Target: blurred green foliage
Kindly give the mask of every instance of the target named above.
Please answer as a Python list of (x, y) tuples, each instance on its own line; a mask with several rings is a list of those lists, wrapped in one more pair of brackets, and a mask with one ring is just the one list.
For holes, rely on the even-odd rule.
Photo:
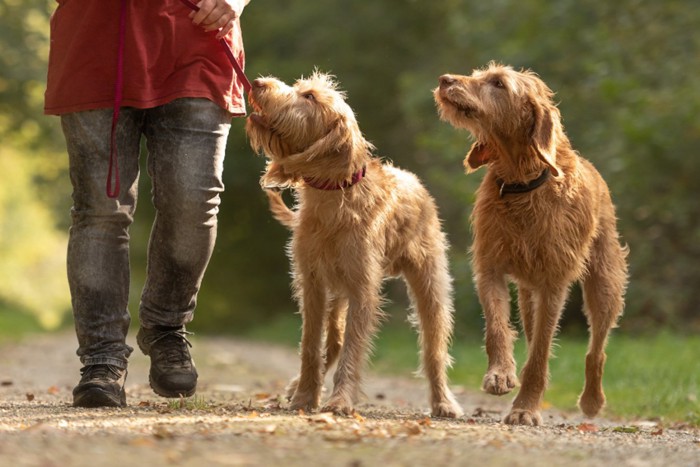
[[(318, 68), (336, 74), (367, 138), (378, 147), (377, 154), (419, 174), (436, 198), (452, 245), (451, 262), (455, 280), (458, 333), (481, 328), (480, 309), (473, 290), (467, 250), (470, 243), (469, 217), (474, 193), (483, 173), (463, 175), (461, 161), (469, 145), (468, 135), (438, 120), (431, 93), (441, 73), (467, 74), (493, 60), (536, 71), (557, 94), (567, 132), (580, 154), (594, 162), (608, 182), (617, 205), (621, 233), (631, 249), (631, 279), (622, 327), (631, 331), (666, 326), (682, 330), (699, 329), (700, 275), (700, 165), (694, 160), (700, 149), (700, 12), (692, 0), (643, 1), (503, 0), (476, 3), (465, 0), (421, 1), (253, 0), (242, 17), (249, 78), (271, 74), (289, 82)], [(244, 135), (242, 118), (233, 121), (225, 172), (226, 191), (224, 195), (217, 247), (205, 280), (193, 328), (212, 331), (240, 330), (293, 311), (284, 247), (288, 233), (272, 220), (257, 182), (265, 162), (252, 154)], [(1, 198), (32, 225), (33, 209), (24, 209), (28, 198), (53, 213), (52, 225), (35, 226), (57, 239), (65, 238), (70, 202), (70, 191), (58, 119), (40, 115), (48, 46), (48, 17), (55, 3), (49, 0), (5, 0), (0, 6), (0, 155), (10, 172), (34, 170), (15, 190), (27, 192), (27, 197), (7, 197), (7, 184), (0, 185)], [(132, 310), (136, 309), (144, 271), (145, 251), (152, 213), (147, 176), (142, 178), (141, 200), (132, 232), (132, 260), (134, 275)], [(574, 292), (565, 315), (566, 324), (581, 326), (580, 297)], [(34, 240), (15, 245), (16, 255), (35, 255), (41, 242)], [(400, 305), (406, 304), (402, 286), (389, 283), (388, 296)], [(7, 217), (2, 216), (0, 229), (7, 229)], [(10, 300), (0, 288), (0, 303)], [(28, 274), (12, 268), (6, 275)], [(54, 313), (66, 313), (66, 307), (56, 307)], [(28, 165), (16, 161), (20, 153)], [(38, 284), (36, 294), (45, 293)]]

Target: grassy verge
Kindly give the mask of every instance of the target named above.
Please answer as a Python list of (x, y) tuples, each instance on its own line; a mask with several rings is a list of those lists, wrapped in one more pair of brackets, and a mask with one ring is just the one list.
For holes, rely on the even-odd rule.
[[(700, 336), (682, 336), (663, 332), (652, 336), (630, 336), (617, 333), (610, 338), (604, 383), (608, 403), (604, 413), (611, 417), (658, 420), (667, 423), (684, 422), (700, 426)], [(565, 411), (577, 411), (576, 402), (583, 385), (585, 356), (587, 344), (585, 338), (562, 335), (557, 341), (554, 358), (550, 361), (551, 380), (544, 403)], [(418, 366), (416, 335), (408, 326), (393, 323), (384, 327), (375, 341), (373, 366), (377, 371), (386, 373), (409, 374)], [(480, 334), (456, 339), (451, 352), (456, 361), (450, 375), (452, 383), (475, 391), (479, 390), (486, 363)], [(250, 333), (249, 337), (296, 346), (300, 335), (300, 318), (295, 315), (279, 319)], [(525, 360), (526, 351), (523, 339), (516, 343), (516, 358), (521, 368)]]
[(33, 316), (27, 313), (7, 309), (0, 307), (0, 343), (4, 342), (15, 341), (28, 334), (43, 332), (42, 328)]

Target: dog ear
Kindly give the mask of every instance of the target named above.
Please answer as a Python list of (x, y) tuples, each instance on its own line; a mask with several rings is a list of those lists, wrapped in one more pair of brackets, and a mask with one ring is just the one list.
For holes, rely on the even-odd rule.
[(558, 128), (561, 125), (558, 112), (556, 108), (550, 109), (533, 102), (534, 114), (534, 127), (532, 133), (532, 144), (539, 159), (549, 166), (552, 172), (555, 177), (559, 176), (560, 170), (556, 163), (556, 152)]
[(346, 151), (353, 142), (352, 134), (349, 130), (347, 123), (344, 119), (339, 118), (332, 126), (330, 131), (324, 136), (315, 142), (300, 154), (306, 161), (311, 160), (321, 155), (326, 155), (332, 153), (338, 153)]
[(352, 153), (355, 147), (357, 137), (356, 132), (352, 132), (348, 127), (347, 123), (342, 119), (338, 119), (332, 126), (329, 132), (306, 149), (301, 152), (293, 154), (281, 160), (280, 163), (284, 165), (286, 171), (294, 173), (308, 168), (308, 162), (320, 156), (328, 155), (339, 156), (346, 153)]
[(483, 165), (488, 164), (491, 160), (493, 155), (491, 150), (485, 144), (478, 142), (473, 143), (463, 162), (467, 174), (473, 172), (480, 168)]
[(280, 189), (290, 188), (294, 186), (298, 180), (293, 176), (286, 173), (281, 165), (272, 161), (268, 161), (265, 172), (260, 179), (260, 184), (263, 189), (282, 188)]

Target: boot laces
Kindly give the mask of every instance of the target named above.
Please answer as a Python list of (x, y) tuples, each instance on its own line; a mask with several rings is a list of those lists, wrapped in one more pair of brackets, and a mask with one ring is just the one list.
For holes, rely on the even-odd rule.
[(80, 371), (82, 379), (116, 381), (120, 379), (121, 377), (122, 370), (115, 366), (107, 364), (96, 364), (94, 365), (90, 365), (83, 367)]
[(161, 345), (157, 347), (159, 353), (159, 357), (168, 364), (173, 365), (189, 365), (191, 361), (191, 357), (187, 348), (192, 347), (191, 342), (187, 339), (186, 335), (191, 335), (194, 333), (180, 329), (175, 330), (159, 332), (151, 341), (150, 344), (152, 347), (155, 343), (163, 341)]

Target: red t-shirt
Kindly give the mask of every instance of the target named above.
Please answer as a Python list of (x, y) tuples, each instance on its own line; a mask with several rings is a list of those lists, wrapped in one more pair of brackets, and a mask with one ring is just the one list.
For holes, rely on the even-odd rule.
[[(206, 32), (200, 27), (194, 25), (189, 17), (191, 10), (179, 0), (127, 0), (126, 31), (124, 44), (123, 91), (122, 107), (152, 108), (182, 97), (207, 98), (235, 115), (245, 115), (243, 90), (222, 45), (215, 37), (216, 32)], [(51, 19), (51, 37), (45, 106), (45, 114), (59, 114), (114, 106), (119, 40), (120, 0), (57, 0), (58, 6)], [(237, 20), (233, 30), (226, 38), (239, 64), (244, 65), (244, 53), (240, 25)]]

